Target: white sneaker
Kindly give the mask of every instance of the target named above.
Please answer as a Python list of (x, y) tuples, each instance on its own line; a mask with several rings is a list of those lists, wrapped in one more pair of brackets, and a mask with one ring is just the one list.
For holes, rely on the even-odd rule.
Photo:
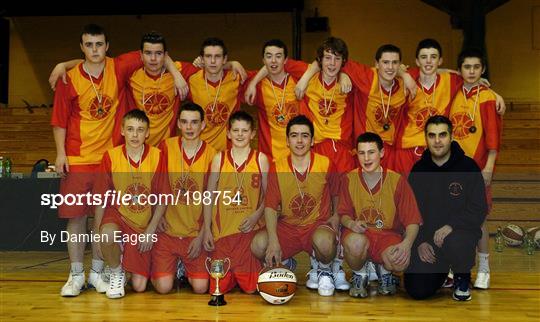
[[(106, 292), (108, 287), (109, 287), (109, 277), (106, 273), (105, 270), (99, 273), (92, 270), (91, 271), (88, 277), (87, 287), (90, 288), (95, 288), (95, 290), (99, 293), (104, 293)], [(110, 275), (110, 270), (109, 273)]]
[(350, 289), (350, 285), (348, 281), (346, 279), (346, 275), (342, 268), (342, 264), (343, 260), (338, 258), (333, 259), (332, 268), (332, 273), (334, 281), (335, 287), (337, 290), (342, 291), (347, 291)]
[(106, 293), (107, 297), (112, 299), (124, 297), (125, 296), (125, 292), (124, 288), (126, 281), (125, 273), (123, 270), (120, 272), (115, 272), (111, 271), (109, 286), (106, 291)]
[(307, 278), (306, 287), (309, 289), (314, 289), (312, 290), (318, 289), (319, 285), (318, 275), (317, 268), (312, 268), (307, 274), (308, 280)]
[(319, 281), (318, 286), (318, 291), (319, 295), (324, 296), (332, 296), (334, 293), (335, 288), (334, 283), (331, 272), (329, 271), (323, 270), (319, 270), (318, 281)]
[(317, 259), (313, 256), (310, 256), (310, 261), (311, 269), (307, 274), (308, 279), (306, 283), (306, 287), (309, 289), (318, 289), (318, 285), (319, 281), (318, 280), (318, 263)]
[(344, 271), (340, 268), (337, 273), (333, 273), (335, 288), (340, 291), (347, 291), (350, 289), (350, 285), (348, 281), (346, 279), (346, 275)]
[(85, 278), (84, 271), (80, 273), (75, 273), (71, 272), (67, 281), (61, 290), (61, 296), (66, 297), (74, 297), (79, 295), (80, 293), (84, 288), (85, 282)]
[(475, 288), (484, 289), (489, 289), (490, 285), (490, 272), (477, 272), (476, 280), (475, 281), (474, 286)]

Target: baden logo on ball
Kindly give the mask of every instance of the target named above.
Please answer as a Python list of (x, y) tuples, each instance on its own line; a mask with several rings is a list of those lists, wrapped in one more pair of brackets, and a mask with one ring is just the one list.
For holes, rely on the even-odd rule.
[[(216, 286), (208, 305), (215, 306), (222, 306), (227, 304), (224, 298), (224, 294), (222, 294), (219, 288), (219, 280), (225, 277), (231, 266), (230, 258), (212, 260), (211, 258), (207, 257), (205, 264), (207, 270), (211, 277), (215, 279), (216, 283)], [(225, 269), (226, 264), (227, 268)], [(208, 265), (210, 262), (210, 266)]]

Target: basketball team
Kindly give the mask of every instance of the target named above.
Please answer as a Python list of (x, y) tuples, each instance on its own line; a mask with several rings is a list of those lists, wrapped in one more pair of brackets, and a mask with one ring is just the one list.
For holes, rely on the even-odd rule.
[[(474, 288), (487, 289), (490, 284), (488, 234), (485, 221), (491, 207), (490, 186), (501, 139), (504, 103), (482, 76), (486, 66), (482, 51), (472, 48), (461, 51), (456, 70), (442, 69), (443, 49), (435, 39), (422, 39), (416, 48), (416, 67), (403, 66), (401, 49), (391, 44), (381, 45), (374, 55), (374, 68), (349, 59), (346, 42), (331, 36), (321, 44), (311, 64), (289, 58), (286, 44), (276, 39), (265, 42), (261, 51), (263, 67), (247, 73), (238, 61), (230, 61), (224, 41), (210, 37), (202, 43), (199, 57), (191, 63), (171, 60), (163, 36), (153, 31), (142, 36), (139, 50), (111, 58), (106, 56), (109, 44), (104, 28), (92, 23), (83, 28), (79, 43), (85, 57), (57, 64), (48, 80), (55, 91), (52, 124), (57, 153), (56, 170), (61, 176), (61, 194), (101, 193), (111, 190), (131, 192), (133, 199), (129, 204), (95, 208), (88, 205), (60, 206), (59, 217), (66, 219), (69, 234), (87, 234), (87, 216), (94, 216), (92, 233), (110, 237), (92, 242), (92, 265), (86, 280), (83, 262), (86, 243), (75, 240), (67, 242), (71, 268), (68, 280), (61, 290), (61, 296), (77, 296), (88, 287), (111, 298), (123, 298), (129, 276), (133, 292), (145, 292), (149, 281), (157, 293), (170, 293), (177, 278), (183, 275), (195, 293), (214, 292), (216, 286), (205, 268), (205, 259), (230, 259), (231, 267), (218, 286), (225, 293), (238, 286), (245, 293), (255, 293), (259, 273), (264, 266), (282, 265), (294, 271), (296, 253), (305, 252), (311, 257), (306, 286), (324, 296), (332, 296), (335, 291), (348, 291), (351, 297), (368, 298), (370, 281), (378, 280), (377, 294), (395, 295), (401, 275), (405, 290), (413, 299), (426, 299), (443, 287), (454, 287), (453, 298), (458, 301), (471, 300), (471, 271), (478, 258)], [(149, 193), (170, 193), (181, 196), (179, 204), (150, 206), (139, 201)], [(158, 236), (122, 244), (113, 239), (115, 232)], [(210, 190), (206, 203), (193, 204), (189, 197)], [(257, 124), (251, 115), (239, 107), (244, 103), (256, 106)], [(352, 271), (348, 280), (342, 266), (344, 260)], [(251, 148), (257, 137), (258, 149)]]

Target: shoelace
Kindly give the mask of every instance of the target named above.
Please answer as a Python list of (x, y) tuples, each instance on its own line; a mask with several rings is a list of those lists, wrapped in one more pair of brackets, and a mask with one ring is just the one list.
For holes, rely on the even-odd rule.
[(354, 288), (362, 288), (362, 277), (356, 274), (353, 274), (351, 282), (354, 286)]

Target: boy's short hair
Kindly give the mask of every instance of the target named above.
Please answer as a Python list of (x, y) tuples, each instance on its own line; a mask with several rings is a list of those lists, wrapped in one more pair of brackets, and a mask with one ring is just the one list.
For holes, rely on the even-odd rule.
[(272, 39), (267, 41), (263, 44), (262, 51), (262, 55), (264, 58), (266, 46), (267, 47), (273, 46), (283, 49), (285, 58), (288, 57), (288, 50), (286, 45), (282, 40), (278, 39)]
[(181, 112), (184, 111), (195, 111), (199, 113), (201, 121), (204, 121), (205, 112), (201, 106), (193, 102), (189, 101), (185, 101), (180, 107), (177, 119), (180, 119)]
[(375, 133), (370, 132), (366, 132), (358, 136), (357, 141), (357, 147), (359, 143), (376, 143), (378, 150), (380, 151), (382, 150), (384, 146), (382, 138), (377, 134)]
[(485, 67), (485, 58), (484, 54), (482, 50), (478, 48), (467, 48), (463, 50), (462, 50), (458, 57), (458, 64), (456, 68), (461, 69), (463, 63), (466, 58), (479, 58), (482, 67)]
[(309, 128), (311, 136), (312, 138), (314, 135), (314, 128), (313, 124), (306, 116), (301, 114), (296, 116), (289, 121), (286, 127), (286, 136), (288, 137), (290, 133), (290, 130), (293, 125), (305, 125)]
[(150, 121), (148, 117), (145, 112), (139, 109), (134, 109), (124, 114), (122, 121), (122, 125), (126, 120), (133, 119), (146, 123), (149, 128), (150, 125)]
[(386, 44), (381, 46), (377, 49), (377, 50), (375, 54), (375, 61), (377, 61), (378, 62), (381, 57), (382, 57), (383, 53), (398, 53), (400, 62), (402, 57), (400, 48), (392, 44)]
[(159, 33), (155, 31), (151, 31), (151, 32), (144, 34), (141, 39), (140, 47), (141, 51), (142, 51), (144, 47), (144, 43), (157, 44), (162, 44), (163, 46), (163, 50), (167, 52), (167, 48), (165, 39), (162, 34)]
[(104, 35), (105, 40), (106, 44), (108, 42), (108, 38), (104, 28), (96, 24), (88, 24), (83, 27), (83, 28), (80, 35), (80, 43), (82, 44), (83, 42), (82, 37), (84, 34), (88, 34), (93, 36)]
[(318, 47), (317, 52), (317, 57), (316, 59), (320, 67), (322, 67), (322, 59), (324, 56), (324, 51), (328, 51), (335, 55), (340, 55), (343, 59), (343, 65), (348, 59), (348, 48), (346, 43), (342, 39), (335, 37), (329, 37)]
[(430, 38), (427, 38), (420, 41), (417, 46), (416, 51), (415, 57), (418, 58), (419, 53), (421, 49), (426, 49), (433, 48), (437, 50), (439, 54), (439, 58), (443, 56), (442, 48), (438, 41), (435, 40)]
[(204, 56), (204, 49), (209, 46), (217, 46), (221, 47), (223, 52), (223, 56), (227, 56), (228, 52), (224, 42), (219, 38), (215, 37), (211, 37), (206, 39), (205, 39), (202, 44), (200, 50), (200, 56)]
[(235, 121), (244, 121), (250, 125), (251, 129), (254, 129), (254, 118), (248, 113), (244, 111), (240, 110), (231, 114), (228, 121), (229, 129), (232, 127), (232, 123)]
[(424, 129), (424, 134), (427, 134), (427, 129), (429, 125), (433, 124), (437, 125), (442, 124), (446, 124), (448, 127), (449, 134), (452, 135), (453, 127), (452, 123), (448, 117), (441, 115), (434, 115), (429, 118), (426, 123)]

